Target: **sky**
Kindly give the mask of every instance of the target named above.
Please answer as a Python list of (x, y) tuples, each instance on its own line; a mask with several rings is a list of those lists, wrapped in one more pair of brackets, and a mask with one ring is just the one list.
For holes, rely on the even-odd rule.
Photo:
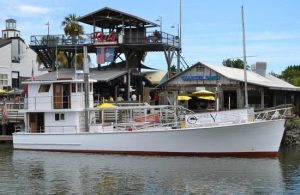
[[(190, 65), (200, 62), (216, 65), (222, 65), (222, 60), (230, 58), (236, 59), (243, 56), (241, 6), (244, 6), (247, 64), (250, 65), (258, 61), (267, 62), (267, 72), (274, 72), (279, 74), (289, 65), (300, 65), (300, 2), (297, 0), (233, 0), (182, 0), (182, 55), (187, 63)], [(0, 28), (2, 31), (5, 27), (5, 20), (9, 18), (13, 18), (17, 20), (17, 27), (21, 32), (21, 37), (29, 44), (31, 35), (46, 35), (48, 26), (44, 25), (49, 21), (49, 25), (50, 34), (63, 34), (63, 27), (61, 27), (61, 22), (65, 16), (74, 13), (78, 16), (82, 16), (102, 8), (106, 6), (158, 23), (157, 18), (162, 17), (162, 31), (177, 35), (178, 31), (179, 17), (179, 0), (83, 0), (0, 0)], [(163, 52), (148, 53), (145, 64), (151, 67), (159, 69), (166, 70), (167, 64)], [(92, 32), (92, 26), (84, 26), (86, 34)]]

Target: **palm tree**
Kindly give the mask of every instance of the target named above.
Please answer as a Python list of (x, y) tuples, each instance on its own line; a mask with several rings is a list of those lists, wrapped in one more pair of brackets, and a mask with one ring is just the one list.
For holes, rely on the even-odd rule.
[(80, 25), (76, 19), (76, 14), (70, 14), (64, 18), (64, 21), (62, 21), (62, 25), (64, 28), (65, 35), (70, 35), (71, 37), (75, 37), (80, 35), (83, 34), (84, 34), (84, 29), (82, 25)]
[[(80, 25), (76, 19), (76, 14), (69, 14), (69, 15), (65, 17), (61, 24), (64, 28), (65, 35), (70, 36), (71, 36), (72, 42), (72, 43), (76, 43), (76, 37), (79, 38), (79, 34), (80, 35), (84, 34), (84, 29), (82, 25)], [(73, 62), (75, 57), (77, 58), (79, 57), (74, 55), (73, 58)], [(82, 59), (77, 59), (77, 61), (80, 61)], [(82, 56), (84, 55), (80, 55), (78, 56)], [(69, 65), (70, 67), (70, 64)]]

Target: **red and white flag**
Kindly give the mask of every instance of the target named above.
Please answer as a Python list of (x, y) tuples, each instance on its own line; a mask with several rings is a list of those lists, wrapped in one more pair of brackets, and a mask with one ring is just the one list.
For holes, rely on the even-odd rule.
[(101, 48), (97, 48), (96, 52), (97, 56), (97, 64), (103, 64), (105, 61), (105, 52), (106, 48), (102, 47)]
[(4, 121), (8, 119), (8, 111), (6, 103), (5, 102), (2, 108), (2, 121)]

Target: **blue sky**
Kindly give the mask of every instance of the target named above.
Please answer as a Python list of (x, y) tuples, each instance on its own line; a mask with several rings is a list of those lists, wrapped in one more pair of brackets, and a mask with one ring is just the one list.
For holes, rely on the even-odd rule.
[[(268, 65), (268, 72), (272, 71), (279, 73), (289, 65), (300, 64), (300, 2), (297, 0), (228, 0), (224, 1), (210, 0), (182, 0), (182, 29), (183, 55), (185, 59), (189, 64), (193, 64), (199, 61), (210, 64), (221, 65), (223, 59), (240, 57), (243, 55), (242, 46), (241, 5), (244, 5), (245, 15), (246, 40), (247, 56), (254, 56), (247, 59), (249, 66), (257, 61), (265, 61)], [(47, 34), (47, 27), (45, 24), (49, 19), (50, 25), (50, 34), (63, 34), (63, 29), (60, 25), (64, 17), (71, 13), (81, 16), (106, 6), (138, 16), (154, 22), (160, 16), (162, 17), (163, 31), (174, 34), (178, 31), (170, 26), (179, 24), (179, 0), (103, 0), (28, 0), (24, 1), (20, 0), (0, 0), (0, 30), (4, 29), (4, 20), (8, 18), (13, 18), (17, 20), (18, 29), (21, 30), (21, 36), (29, 43), (30, 35), (42, 35)], [(148, 53), (145, 64), (149, 66), (160, 69), (166, 69), (166, 62), (163, 53)], [(93, 29), (89, 26), (85, 26), (85, 32), (90, 33)]]

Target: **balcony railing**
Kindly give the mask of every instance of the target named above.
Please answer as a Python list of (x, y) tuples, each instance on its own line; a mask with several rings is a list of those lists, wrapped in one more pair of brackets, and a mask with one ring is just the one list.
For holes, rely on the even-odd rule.
[(112, 33), (104, 32), (96, 32), (93, 34), (86, 34), (77, 36), (55, 35), (31, 35), (30, 46), (44, 46), (53, 47), (60, 46), (83, 45), (103, 45), (126, 44), (164, 44), (175, 47), (179, 47), (179, 37), (164, 32), (156, 31), (151, 31), (145, 33), (139, 34), (135, 33), (122, 35), (121, 33), (110, 32)]

